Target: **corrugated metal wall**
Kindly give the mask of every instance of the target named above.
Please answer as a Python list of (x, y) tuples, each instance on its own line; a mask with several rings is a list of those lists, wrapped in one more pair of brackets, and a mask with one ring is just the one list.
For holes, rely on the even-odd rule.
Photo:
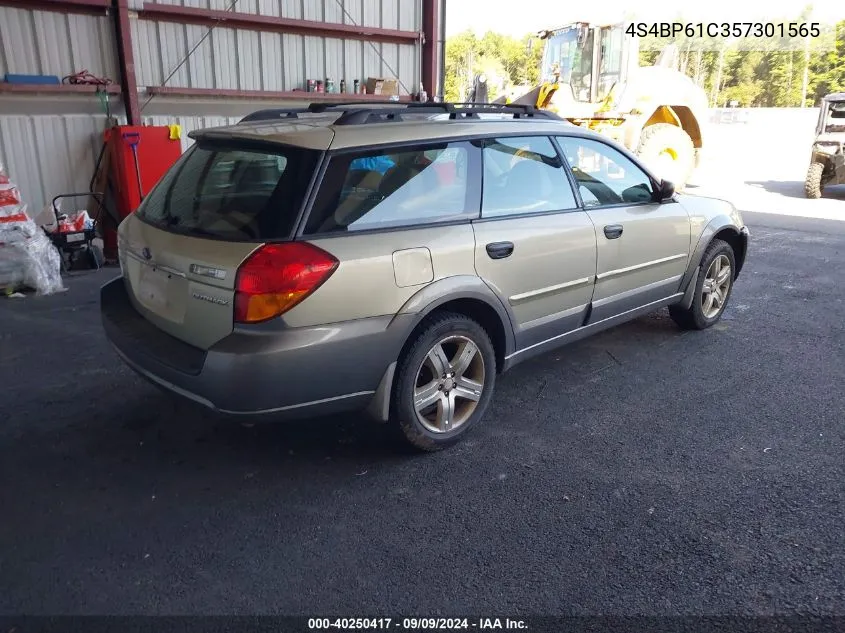
[(18, 186), (31, 211), (38, 212), (58, 193), (88, 191), (106, 122), (106, 116), (86, 115), (55, 115), (51, 116), (5, 115), (0, 117), (0, 162), (5, 162), (13, 180)]
[(10, 73), (15, 74), (44, 74), (62, 77), (82, 70), (117, 81), (118, 75), (114, 38), (110, 19), (105, 16), (78, 15), (0, 7), (0, 76)]
[[(159, 86), (172, 74), (166, 85), (172, 87), (281, 91), (304, 89), (306, 80), (331, 78), (337, 83), (345, 78), (350, 90), (355, 79), (366, 81), (367, 77), (399, 78), (401, 94), (415, 93), (419, 86), (420, 49), (415, 45), (370, 43), (357, 40), (303, 36), (218, 27), (209, 34), (207, 27), (141, 20), (132, 23), (136, 72), (139, 86)], [(197, 49), (180, 68), (180, 63), (197, 44)]]
[[(401, 94), (410, 94), (419, 90), (421, 53), (419, 44), (386, 44), (347, 39), (314, 37), (218, 27), (209, 32), (208, 27), (142, 20), (131, 22), (137, 78), (139, 86), (158, 86), (173, 72), (166, 86), (179, 87), (274, 91), (304, 89), (306, 80), (330, 78), (337, 82), (344, 78), (350, 87), (355, 79), (365, 81), (367, 77), (399, 78)], [(232, 10), (240, 12), (418, 32), (421, 27), (421, 0), (239, 0)], [(158, 4), (172, 4), (223, 10), (231, 6), (231, 0), (158, 0)], [(188, 63), (179, 67), (180, 62), (197, 46)]]
[[(345, 79), (351, 90), (353, 80), (371, 76), (399, 78), (402, 93), (416, 92), (420, 84), (421, 46), (373, 43), (350, 39), (314, 37), (218, 27), (209, 34), (208, 27), (135, 19), (131, 23), (136, 72), (142, 105), (147, 101), (143, 87), (160, 85), (199, 41), (203, 42), (166, 84), (170, 87), (280, 91), (303, 89), (307, 78)], [(99, 112), (95, 96), (10, 96), (0, 93), (0, 162), (4, 162), (32, 209), (40, 210), (56, 193), (87, 190), (99, 150), (106, 116), (80, 112)], [(82, 70), (117, 81), (119, 73), (112, 20), (108, 17), (0, 7), (0, 77), (6, 73), (55, 75), (60, 78)], [(411, 31), (421, 31), (421, 0), (238, 0), (232, 10), (240, 12)], [(206, 97), (200, 111), (210, 116), (175, 116), (191, 111), (191, 98), (178, 99), (179, 105), (158, 96), (146, 112), (143, 123), (159, 125), (177, 123), (183, 127), (183, 149), (191, 143), (186, 134), (196, 128), (230, 124), (241, 116), (229, 116), (257, 104), (219, 99), (210, 104)], [(161, 3), (228, 11), (233, 0), (157, 0)], [(113, 112), (123, 120), (121, 106), (113, 101)], [(141, 10), (143, 0), (131, 0), (130, 5)]]

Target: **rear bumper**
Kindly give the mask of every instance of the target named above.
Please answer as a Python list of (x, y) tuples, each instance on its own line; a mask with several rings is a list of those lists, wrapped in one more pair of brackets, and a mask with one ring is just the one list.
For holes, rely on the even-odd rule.
[(206, 351), (190, 346), (158, 329), (141, 316), (132, 305), (121, 277), (104, 285), (101, 291), (101, 317), (106, 336), (124, 362), (137, 373), (158, 386), (220, 413), (253, 416), (271, 415), (275, 418), (299, 418), (362, 409), (371, 401), (382, 377), (399, 352), (404, 341), (404, 326), (394, 318), (380, 317), (307, 328), (282, 328), (277, 324), (238, 329)]

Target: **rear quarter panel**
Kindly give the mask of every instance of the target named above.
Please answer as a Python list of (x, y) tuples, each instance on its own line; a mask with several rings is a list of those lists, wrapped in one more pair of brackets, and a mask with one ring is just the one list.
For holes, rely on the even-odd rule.
[(454, 225), (425, 227), (373, 233), (348, 233), (341, 236), (310, 239), (309, 242), (334, 255), (341, 262), (334, 274), (310, 296), (283, 316), (284, 324), (290, 327), (300, 327), (397, 314), (410, 298), (427, 286), (448, 277), (474, 273), (474, 235), (470, 223)]

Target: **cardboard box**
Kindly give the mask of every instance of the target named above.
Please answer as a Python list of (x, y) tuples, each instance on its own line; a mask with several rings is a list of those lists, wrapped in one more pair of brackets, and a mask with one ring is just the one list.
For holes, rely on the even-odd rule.
[(378, 78), (371, 77), (367, 79), (366, 88), (368, 94), (388, 96), (398, 96), (399, 92), (398, 87), (398, 81), (394, 79)]

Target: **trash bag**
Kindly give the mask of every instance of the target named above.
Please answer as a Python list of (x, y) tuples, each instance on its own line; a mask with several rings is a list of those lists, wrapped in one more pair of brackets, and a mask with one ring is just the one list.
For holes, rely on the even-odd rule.
[(27, 205), (22, 203), (20, 191), (9, 178), (0, 161), (0, 288), (14, 289), (23, 286), (34, 289), (38, 295), (48, 295), (65, 290), (61, 275), (61, 256), (46, 234), (27, 213)]

